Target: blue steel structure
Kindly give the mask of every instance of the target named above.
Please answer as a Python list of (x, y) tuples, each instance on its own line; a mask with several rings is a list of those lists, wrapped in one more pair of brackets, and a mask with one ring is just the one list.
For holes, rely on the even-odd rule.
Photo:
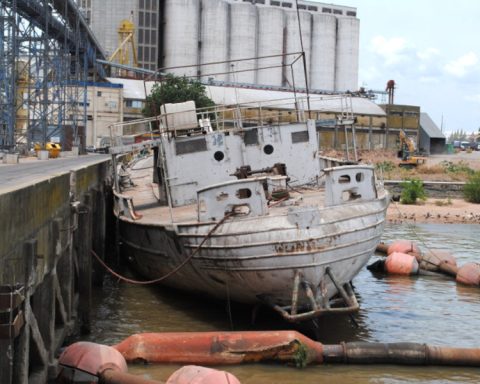
[(88, 25), (74, 0), (0, 0), (0, 149), (11, 151), (30, 148), (34, 142), (46, 143), (54, 137), (59, 138), (64, 146), (81, 145), (84, 140), (87, 118), (86, 111), (87, 101), (86, 85), (88, 80), (100, 80), (106, 76), (104, 69), (96, 60), (105, 60), (105, 54)]

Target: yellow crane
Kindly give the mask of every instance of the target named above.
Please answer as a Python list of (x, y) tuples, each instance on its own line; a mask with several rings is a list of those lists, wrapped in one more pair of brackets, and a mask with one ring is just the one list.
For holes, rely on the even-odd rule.
[(119, 44), (118, 48), (112, 54), (109, 59), (110, 63), (116, 60), (121, 64), (126, 65), (130, 65), (130, 57), (132, 54), (133, 62), (133, 66), (138, 67), (137, 51), (136, 50), (134, 34), (135, 34), (135, 27), (134, 23), (130, 20), (123, 19), (120, 23), (118, 30)]

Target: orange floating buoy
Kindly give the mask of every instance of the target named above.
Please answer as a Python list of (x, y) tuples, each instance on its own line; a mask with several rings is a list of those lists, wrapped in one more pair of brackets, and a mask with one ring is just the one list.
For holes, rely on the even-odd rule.
[(471, 262), (473, 263), (468, 263), (460, 267), (457, 272), (456, 281), (463, 284), (470, 285), (475, 285), (480, 286), (480, 264), (475, 263)]
[(419, 266), (418, 262), (414, 256), (405, 253), (397, 252), (393, 252), (386, 258), (385, 263), (385, 271), (390, 274), (396, 274), (405, 275), (418, 274)]
[(189, 365), (190, 366), (185, 366), (174, 372), (167, 381), (166, 384), (240, 384), (240, 381), (233, 375), (227, 372), (199, 366)]
[(425, 270), (432, 271), (438, 271), (441, 269), (439, 268), (443, 263), (443, 265), (447, 264), (453, 267), (457, 267), (457, 262), (455, 257), (449, 252), (445, 250), (437, 249), (430, 249), (422, 256), (422, 260), (420, 264), (420, 268)]
[(418, 259), (421, 255), (421, 251), (418, 247), (413, 241), (405, 240), (395, 240), (389, 247), (388, 245), (387, 254), (388, 256), (394, 252), (397, 252), (416, 256)]

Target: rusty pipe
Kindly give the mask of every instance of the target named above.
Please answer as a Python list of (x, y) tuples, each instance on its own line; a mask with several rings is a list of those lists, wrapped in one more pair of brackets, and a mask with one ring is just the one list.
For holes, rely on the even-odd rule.
[(293, 364), (300, 366), (327, 363), (372, 364), (429, 365), (467, 366), (480, 367), (480, 349), (440, 347), (417, 343), (372, 343), (362, 342), (344, 343), (337, 345), (322, 345), (295, 331), (252, 331), (248, 332), (221, 332), (151, 333), (133, 335), (114, 347), (130, 362), (140, 361), (154, 363), (174, 363), (206, 365), (222, 365), (274, 361)]
[(328, 363), (371, 364), (388, 364), (411, 365), (470, 366), (480, 366), (480, 349), (457, 348), (430, 346), (426, 344), (414, 343), (377, 343), (356, 342), (352, 343), (345, 343), (338, 345), (324, 345), (324, 361)]
[(99, 373), (100, 383), (103, 384), (162, 384), (162, 382), (146, 379), (142, 377), (133, 375), (128, 373), (112, 369), (107, 369)]
[(316, 342), (295, 331), (252, 331), (250, 332), (203, 332), (169, 333), (148, 333), (132, 335), (120, 343), (114, 346), (125, 358), (129, 362), (141, 361), (155, 363), (173, 363), (203, 365), (218, 365), (235, 364), (268, 361), (278, 361), (303, 365), (322, 362), (323, 350), (322, 344)]

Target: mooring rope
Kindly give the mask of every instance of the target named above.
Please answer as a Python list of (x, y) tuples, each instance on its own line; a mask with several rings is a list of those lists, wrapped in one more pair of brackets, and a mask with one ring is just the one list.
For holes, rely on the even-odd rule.
[(96, 252), (92, 248), (91, 252), (100, 264), (109, 272), (114, 276), (123, 281), (133, 284), (142, 285), (146, 285), (155, 284), (160, 282), (175, 274), (185, 266), (196, 255), (203, 245), (220, 226), (230, 217), (235, 214), (231, 212), (228, 213), (211, 229), (198, 246), (186, 259), (171, 271), (165, 275), (161, 277), (152, 280), (144, 281), (134, 280), (121, 275), (115, 271), (110, 267), (98, 256)]
[[(417, 225), (410, 223), (407, 219), (406, 224), (409, 231), (417, 241), (423, 245), (432, 255), (434, 257), (440, 262), (441, 262), (441, 260), (435, 253), (432, 248), (429, 247), (425, 241), (424, 238), (419, 235), (415, 227)], [(395, 208), (400, 216), (403, 217), (403, 215), (397, 203), (393, 201)], [(433, 261), (427, 260), (426, 260), (421, 256), (423, 261), (428, 264), (430, 264), (434, 266), (438, 266)]]

